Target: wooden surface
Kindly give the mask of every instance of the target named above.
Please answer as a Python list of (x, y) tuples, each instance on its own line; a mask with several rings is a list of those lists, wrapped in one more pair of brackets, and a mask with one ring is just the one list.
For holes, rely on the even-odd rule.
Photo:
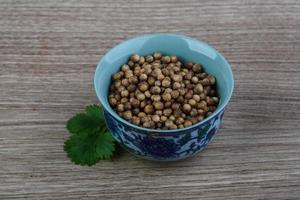
[[(174, 199), (300, 199), (300, 2), (296, 0), (284, 0), (246, 1), (232, 0), (204, 1), (192, 0), (188, 1), (154, 0), (141, 1), (135, 0), (125, 1), (81, 0), (64, 1), (60, 0), (0, 0), (0, 199)], [(184, 34), (204, 40), (222, 52), (232, 65), (235, 76), (235, 92), (226, 113), (224, 123), (219, 133), (204, 151), (191, 159), (172, 163), (156, 163), (136, 158), (123, 151), (111, 161), (103, 161), (92, 167), (81, 167), (71, 163), (63, 150), (63, 143), (69, 135), (65, 128), (66, 120), (76, 113), (82, 111), (87, 104), (97, 103), (92, 82), (96, 64), (103, 54), (119, 42), (141, 34), (154, 32), (168, 32)]]

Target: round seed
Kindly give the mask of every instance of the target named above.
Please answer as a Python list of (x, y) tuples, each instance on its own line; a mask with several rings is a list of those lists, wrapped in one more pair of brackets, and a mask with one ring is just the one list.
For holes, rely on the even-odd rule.
[(124, 104), (118, 104), (117, 107), (117, 111), (122, 112), (125, 110)]
[(142, 81), (146, 81), (148, 77), (147, 74), (141, 74), (139, 77), (140, 80)]
[(131, 120), (132, 118), (132, 113), (129, 109), (127, 112), (126, 110), (123, 114), (123, 117), (127, 120)]
[(130, 61), (137, 62), (138, 62), (140, 58), (140, 56), (136, 54), (133, 54), (130, 59), (132, 60)]
[(182, 80), (182, 76), (181, 75), (177, 75), (175, 74), (172, 78), (173, 80), (177, 82), (181, 82)]
[(188, 127), (192, 125), (192, 122), (189, 120), (185, 120), (184, 123), (184, 127)]
[(151, 87), (150, 92), (153, 94), (159, 94), (161, 91), (160, 87), (156, 86), (152, 86), (154, 87)]
[(154, 59), (160, 59), (162, 56), (163, 55), (159, 52), (155, 52), (153, 55)]
[(164, 93), (162, 96), (163, 100), (166, 102), (170, 101), (172, 98), (171, 94), (169, 93)]
[(152, 118), (153, 121), (156, 122), (160, 122), (160, 116), (158, 115), (153, 115)]
[(149, 55), (150, 56), (146, 56), (146, 62), (150, 63), (154, 61), (154, 60), (153, 56)]
[(192, 108), (191, 105), (187, 104), (184, 104), (183, 107), (183, 111), (187, 113), (189, 113), (190, 112)]
[(152, 105), (146, 105), (144, 109), (145, 113), (150, 114), (152, 114), (154, 111), (154, 109)]
[(161, 102), (154, 102), (153, 104), (155, 108), (155, 109), (160, 110), (162, 110), (164, 108), (164, 104)]

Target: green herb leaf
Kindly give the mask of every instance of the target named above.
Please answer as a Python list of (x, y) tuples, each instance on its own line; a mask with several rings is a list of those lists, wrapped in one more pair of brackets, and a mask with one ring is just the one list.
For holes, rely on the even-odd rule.
[(107, 159), (111, 158), (115, 149), (115, 145), (114, 140), (110, 133), (108, 132), (104, 133), (98, 139), (96, 147), (96, 152), (100, 160), (101, 159)]
[(101, 122), (100, 123), (105, 121), (103, 111), (101, 107), (97, 105), (93, 104), (94, 105), (90, 105), (86, 107), (86, 111), (87, 115), (97, 122)]
[(67, 123), (67, 128), (69, 132), (74, 134), (78, 134), (82, 132), (94, 132), (100, 130), (98, 129), (104, 126), (105, 128), (105, 123), (102, 110), (100, 106), (95, 105), (91, 105), (86, 107), (86, 113), (81, 113), (76, 115), (70, 119)]
[(71, 160), (76, 164), (82, 165), (86, 165), (90, 166), (96, 164), (99, 160), (111, 158), (115, 149), (115, 142), (113, 138), (106, 127), (102, 109), (99, 105), (91, 105), (86, 107), (86, 113), (80, 113), (71, 118), (67, 123), (67, 128), (71, 134), (70, 138), (65, 142), (64, 149)]
[(96, 164), (99, 160), (104, 159), (108, 159), (112, 156), (115, 149), (115, 146), (114, 141), (110, 133), (106, 132), (107, 133), (82, 134), (72, 135), (65, 143), (64, 149), (67, 153), (68, 157), (76, 164), (82, 165), (86, 165), (90, 166)]

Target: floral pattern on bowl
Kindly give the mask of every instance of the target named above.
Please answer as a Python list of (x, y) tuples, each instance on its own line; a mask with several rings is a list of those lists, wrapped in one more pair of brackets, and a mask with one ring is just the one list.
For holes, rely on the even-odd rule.
[(161, 160), (168, 161), (184, 159), (185, 158), (195, 154), (203, 149), (210, 141), (219, 128), (223, 118), (224, 109), (220, 113), (210, 120), (198, 127), (191, 129), (179, 132), (172, 135), (153, 134), (150, 132), (143, 131), (135, 129), (117, 121), (114, 117), (107, 112), (104, 112), (105, 117), (108, 127), (111, 131), (113, 136), (125, 149), (134, 154), (150, 160)]

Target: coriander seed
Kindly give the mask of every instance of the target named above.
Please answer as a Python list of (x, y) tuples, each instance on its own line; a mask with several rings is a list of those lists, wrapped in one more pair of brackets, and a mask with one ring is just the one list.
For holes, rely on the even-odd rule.
[(166, 102), (170, 101), (172, 98), (171, 94), (169, 93), (164, 93), (162, 96), (163, 100)]
[(148, 84), (145, 82), (143, 82), (139, 84), (139, 88), (142, 92), (146, 92), (144, 91), (148, 90)]
[(144, 91), (146, 92), (144, 93), (147, 98), (150, 98), (151, 96), (151, 95), (150, 91), (146, 90), (148, 91)]
[(160, 122), (160, 116), (158, 115), (152, 115), (152, 120), (155, 122)]
[(173, 85), (173, 89), (175, 89), (175, 90), (180, 88), (181, 86), (182, 85), (178, 82), (174, 82)]
[(140, 118), (135, 116), (132, 117), (132, 121), (135, 125), (139, 125), (140, 123)]
[(188, 127), (192, 125), (193, 125), (191, 121), (189, 120), (185, 120), (184, 123), (184, 127)]
[(141, 56), (138, 62), (141, 66), (142, 65), (145, 63), (145, 57), (143, 56)]
[(178, 59), (177, 58), (176, 56), (171, 56), (171, 61), (172, 63), (176, 63)]
[(167, 77), (163, 79), (162, 82), (162, 86), (165, 87), (170, 87), (171, 83), (170, 78)]
[(162, 56), (163, 55), (159, 52), (155, 52), (153, 55), (154, 59), (160, 59)]
[(144, 109), (145, 113), (150, 114), (152, 114), (154, 111), (154, 109), (152, 105), (146, 105)]
[(184, 104), (183, 106), (183, 110), (185, 113), (189, 113), (190, 112), (192, 108), (191, 105), (188, 104)]
[(171, 58), (169, 56), (165, 56), (163, 57), (162, 58), (162, 62), (168, 64), (166, 63), (170, 63), (171, 62)]
[(150, 63), (154, 61), (154, 60), (153, 56), (149, 55), (150, 56), (146, 56), (146, 62)]
[(196, 101), (193, 99), (189, 99), (188, 101), (189, 105), (193, 106), (192, 107), (196, 106)]
[(124, 64), (121, 69), (121, 70), (125, 72), (131, 69), (130, 68), (128, 65)]
[(133, 54), (130, 59), (132, 60), (130, 61), (137, 62), (138, 62), (140, 58), (140, 56), (136, 54)]
[(150, 92), (153, 94), (159, 94), (161, 91), (160, 87), (156, 86), (154, 86), (150, 88)]
[(132, 112), (129, 110), (128, 110), (123, 113), (123, 117), (128, 120), (131, 120), (132, 118)]
[(168, 108), (167, 108), (163, 110), (163, 114), (168, 117), (169, 116), (172, 114), (172, 109)]
[(146, 81), (148, 77), (147, 74), (141, 74), (139, 77), (140, 80), (142, 81)]
[(158, 102), (154, 102), (153, 104), (155, 108), (155, 109), (160, 110), (162, 110), (164, 108), (164, 104), (162, 102), (156, 101)]
[(201, 68), (202, 69), (200, 65), (199, 64), (195, 64), (192, 66), (192, 70), (196, 73), (197, 73), (201, 72)]

